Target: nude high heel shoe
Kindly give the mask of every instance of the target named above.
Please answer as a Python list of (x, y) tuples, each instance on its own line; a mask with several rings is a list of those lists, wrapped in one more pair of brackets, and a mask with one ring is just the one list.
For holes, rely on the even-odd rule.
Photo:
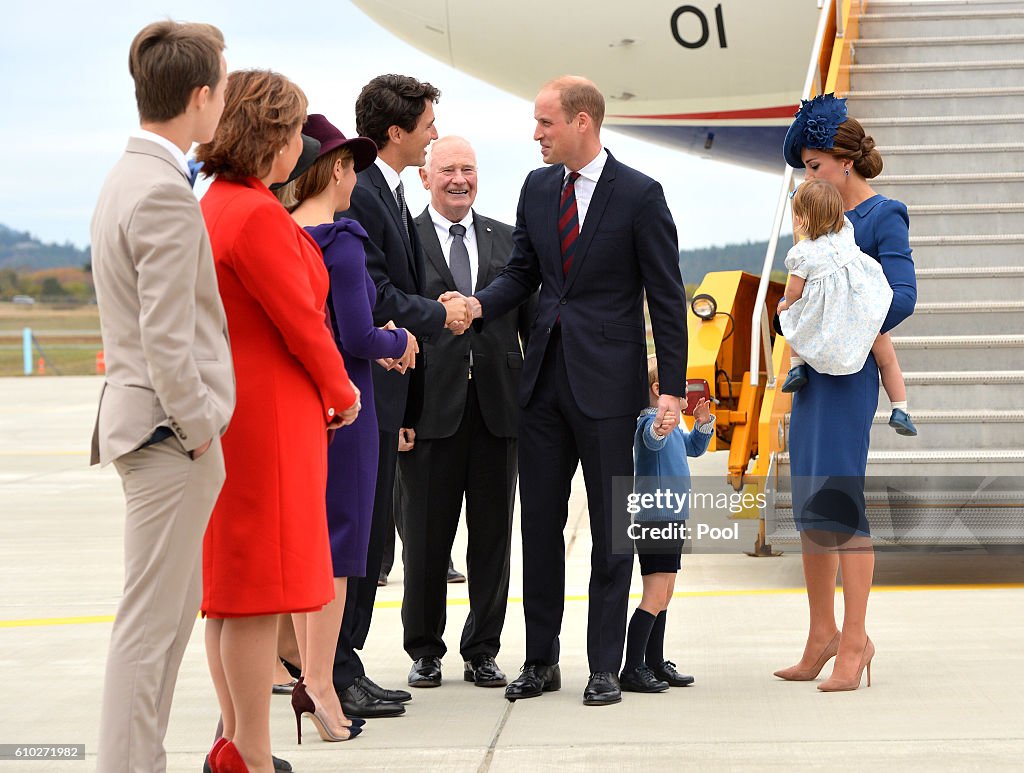
[(811, 667), (803, 669), (795, 666), (775, 671), (774, 675), (787, 681), (810, 681), (815, 679), (828, 661), (837, 655), (839, 647), (841, 632), (837, 632), (833, 638), (824, 649), (816, 661)]
[(867, 687), (871, 686), (871, 661), (875, 653), (875, 648), (869, 637), (862, 653), (860, 664), (855, 677), (847, 682), (833, 677), (818, 685), (818, 690), (825, 692), (840, 691), (850, 691), (859, 689), (863, 672), (867, 669)]
[(300, 679), (293, 691), (291, 700), (296, 719), (297, 731), (297, 741), (301, 746), (301, 722), (302, 716), (308, 716), (314, 723), (322, 740), (336, 742), (351, 740), (361, 733), (361, 727), (354, 724), (346, 728), (347, 733), (344, 737), (334, 735), (329, 726), (327, 715), (314, 696)]

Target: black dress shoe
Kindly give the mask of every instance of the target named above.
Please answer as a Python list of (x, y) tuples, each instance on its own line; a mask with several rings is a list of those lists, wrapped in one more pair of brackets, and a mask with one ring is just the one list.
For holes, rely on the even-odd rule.
[(414, 661), (408, 677), (408, 683), (410, 687), (424, 688), (440, 686), (442, 679), (440, 658), (431, 656), (420, 658)]
[(464, 663), (464, 681), (474, 682), (476, 686), (485, 687), (498, 687), (507, 685), (507, 678), (497, 665), (493, 656), (483, 654), (479, 654)]
[(455, 567), (450, 563), (447, 574), (447, 583), (456, 584), (464, 583), (467, 581), (465, 575), (454, 568)]
[(405, 713), (405, 707), (400, 703), (382, 701), (372, 696), (360, 684), (356, 683), (338, 693), (344, 713), (348, 716), (366, 718), (379, 718), (400, 716)]
[(659, 664), (650, 666), (650, 669), (656, 678), (665, 682), (674, 687), (685, 687), (693, 684), (695, 680), (693, 676), (681, 674), (676, 670), (676, 664), (667, 660)]
[(522, 669), (519, 677), (506, 687), (505, 694), (506, 699), (513, 702), (519, 699), (531, 698), (540, 696), (543, 692), (556, 691), (560, 689), (561, 683), (559, 665), (527, 664)]
[[(274, 770), (280, 773), (290, 773), (293, 769), (291, 765), (288, 761), (276, 757), (272, 757), (272, 761)], [(209, 757), (207, 754), (203, 768), (203, 773), (213, 773), (209, 763)]]
[(621, 691), (616, 676), (610, 672), (596, 672), (591, 674), (586, 688), (584, 692), (584, 705), (597, 706), (614, 704), (621, 701)]
[(364, 674), (355, 678), (355, 683), (359, 685), (368, 693), (373, 697), (385, 702), (393, 702), (404, 703), (412, 700), (412, 695), (407, 691), (399, 689), (386, 689), (379, 686), (367, 676)]
[(655, 693), (667, 691), (670, 686), (668, 682), (657, 678), (650, 668), (642, 664), (638, 667), (622, 671), (619, 678), (621, 689), (625, 691), (645, 693)]

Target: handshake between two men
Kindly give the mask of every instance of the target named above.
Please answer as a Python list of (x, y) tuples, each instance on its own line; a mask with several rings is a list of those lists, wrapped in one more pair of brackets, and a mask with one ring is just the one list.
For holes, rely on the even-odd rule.
[[(456, 291), (449, 291), (439, 296), (438, 301), (444, 306), (446, 313), (445, 327), (455, 335), (461, 335), (468, 329), (474, 319), (481, 316), (481, 304), (473, 297), (466, 297)], [(402, 374), (415, 366), (416, 356), (420, 350), (417, 339), (411, 331), (405, 329), (407, 340), (406, 350), (399, 358), (382, 358), (375, 361), (387, 370), (396, 370)], [(394, 322), (390, 321), (381, 329), (390, 330), (399, 330)]]
[(446, 318), (445, 327), (455, 335), (461, 335), (467, 330), (474, 320), (480, 317), (482, 313), (481, 303), (473, 296), (466, 297), (457, 291), (449, 291), (442, 294), (438, 299), (444, 306), (446, 310)]

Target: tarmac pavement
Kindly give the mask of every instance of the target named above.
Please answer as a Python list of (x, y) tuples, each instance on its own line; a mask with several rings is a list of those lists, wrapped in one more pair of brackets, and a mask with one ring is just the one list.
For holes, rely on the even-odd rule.
[[(757, 522), (739, 521), (739, 538), (717, 552), (686, 555), (669, 615), (665, 655), (696, 676), (696, 685), (655, 695), (627, 694), (617, 707), (583, 707), (581, 697), (588, 676), (585, 641), (590, 542), (582, 478), (578, 474), (567, 529), (567, 597), (562, 640), (562, 690), (510, 704), (499, 689), (482, 689), (463, 681), (457, 641), (467, 611), (467, 585), (450, 585), (444, 682), (440, 688), (416, 690), (405, 717), (369, 721), (359, 738), (339, 745), (321, 742), (309, 722), (299, 747), (288, 697), (272, 698), (272, 735), (275, 753), (291, 761), (296, 771), (452, 771), (471, 773), (524, 771), (967, 770), (1020, 770), (1024, 753), (1024, 554), (879, 553), (868, 628), (877, 649), (870, 688), (822, 695), (812, 683), (787, 683), (773, 678), (772, 671), (797, 660), (808, 624), (800, 558), (794, 551), (775, 558), (748, 558)], [(0, 744), (86, 744), (86, 762), (0, 761), (0, 772), (94, 770), (100, 693), (107, 643), (121, 585), (123, 499), (115, 470), (88, 467), (88, 446), (101, 380), (93, 377), (0, 379), (0, 671), (6, 688), (0, 701)], [(171, 771), (199, 771), (213, 738), (218, 712), (204, 656), (199, 620), (181, 669), (166, 747)], [(401, 562), (380, 591), (371, 634), (363, 654), (369, 674), (384, 687), (403, 687), (411, 663), (401, 647)], [(518, 523), (508, 613), (499, 665), (514, 678), (524, 653)], [(724, 452), (693, 460), (694, 475), (725, 476)], [(460, 530), (454, 554), (457, 567), (465, 571), (465, 532)], [(639, 598), (640, 578), (636, 567), (630, 610)]]

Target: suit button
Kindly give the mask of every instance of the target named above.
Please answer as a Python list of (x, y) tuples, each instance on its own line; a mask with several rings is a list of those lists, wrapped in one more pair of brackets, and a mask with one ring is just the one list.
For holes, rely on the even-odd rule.
[(545, 331), (548, 335), (549, 334), (552, 332), (552, 328), (551, 327), (547, 327)]
[(329, 408), (327, 412), (328, 417), (333, 417), (335, 414), (335, 409), (331, 408)]
[(563, 297), (560, 301), (560, 305), (565, 305), (567, 304), (567, 300), (564, 298)]

